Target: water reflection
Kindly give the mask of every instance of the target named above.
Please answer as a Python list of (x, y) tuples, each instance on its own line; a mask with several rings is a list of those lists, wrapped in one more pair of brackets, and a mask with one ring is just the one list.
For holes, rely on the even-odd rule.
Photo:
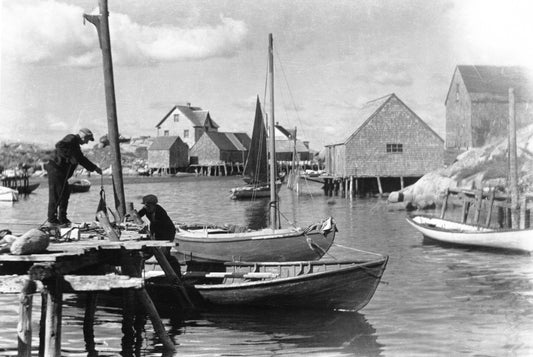
[[(165, 311), (165, 307), (157, 306), (162, 316), (169, 316), (173, 332), (182, 331), (179, 340), (181, 347), (177, 353), (186, 353), (190, 347), (188, 341), (198, 338), (197, 333), (210, 326), (216, 326), (218, 336), (223, 337), (215, 345), (205, 346), (205, 353), (219, 354), (229, 350), (236, 354), (248, 354), (251, 347), (255, 350), (254, 356), (263, 352), (289, 353), (296, 351), (318, 352), (347, 353), (352, 355), (379, 356), (382, 352), (384, 346), (377, 342), (376, 331), (363, 315), (359, 313), (332, 312), (301, 310), (253, 309), (254, 308), (218, 309), (202, 313), (196, 318), (181, 322), (174, 310), (168, 308), (168, 304)], [(192, 330), (197, 327), (198, 331)]]

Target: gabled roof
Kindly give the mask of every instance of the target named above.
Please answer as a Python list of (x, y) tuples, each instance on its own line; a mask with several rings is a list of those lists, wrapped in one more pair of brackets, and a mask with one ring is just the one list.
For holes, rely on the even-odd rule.
[(194, 127), (202, 127), (207, 126), (215, 128), (219, 128), (219, 125), (211, 119), (209, 111), (203, 109), (199, 107), (193, 107), (189, 105), (175, 105), (162, 119), (156, 126), (158, 129), (164, 121), (177, 109), (178, 109), (192, 122)]
[[(508, 92), (509, 88), (514, 88), (515, 92), (515, 97), (517, 101), (533, 101), (533, 77), (531, 72), (527, 68), (516, 66), (499, 66), (477, 65), (458, 65), (454, 73), (459, 72), (473, 103), (492, 100), (508, 101)], [(452, 82), (450, 85), (445, 101), (446, 103), (452, 90)]]
[(202, 135), (207, 135), (220, 150), (225, 151), (248, 151), (251, 141), (250, 137), (245, 133), (218, 132), (206, 132)]
[(335, 144), (327, 145), (325, 146), (333, 146), (341, 144), (346, 144), (349, 140), (360, 132), (365, 125), (369, 122), (379, 113), (386, 103), (394, 98), (404, 107), (429, 130), (438, 138), (442, 141), (443, 140), (435, 131), (404, 103), (393, 93), (383, 97), (370, 101), (366, 103), (355, 113), (354, 117), (353, 124), (356, 128), (356, 130), (348, 136), (345, 140)]
[[(293, 140), (289, 140), (285, 139), (286, 140), (276, 140), (275, 143), (276, 147), (276, 151), (277, 153), (286, 152), (293, 152), (294, 142)], [(301, 153), (302, 152), (309, 152), (309, 150), (300, 140), (296, 140), (296, 151)]]
[(149, 150), (167, 150), (171, 148), (177, 140), (181, 141), (181, 139), (177, 136), (160, 136), (154, 138), (152, 143), (148, 149)]

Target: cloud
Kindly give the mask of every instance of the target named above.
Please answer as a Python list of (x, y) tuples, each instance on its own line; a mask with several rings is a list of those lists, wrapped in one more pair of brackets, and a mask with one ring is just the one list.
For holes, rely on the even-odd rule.
[(414, 81), (409, 71), (407, 64), (401, 62), (397, 63), (393, 62), (381, 62), (377, 64), (372, 64), (368, 66), (364, 74), (356, 76), (356, 80), (363, 80), (370, 83), (372, 82), (384, 85), (391, 85), (399, 87), (406, 87), (412, 85)]
[[(2, 55), (4, 59), (31, 64), (56, 64), (77, 67), (91, 67), (101, 65), (101, 54), (95, 28), (88, 22), (83, 27), (83, 8), (55, 1), (20, 0), (3, 3), (2, 30), (4, 42)], [(169, 25), (159, 26), (148, 26), (133, 22), (128, 15), (112, 12), (109, 17), (113, 59), (115, 64), (130, 65), (151, 65), (162, 62), (169, 62), (217, 57), (230, 57), (236, 55), (243, 44), (248, 31), (245, 22), (220, 15), (217, 23), (213, 25), (203, 24), (201, 26), (181, 28)]]

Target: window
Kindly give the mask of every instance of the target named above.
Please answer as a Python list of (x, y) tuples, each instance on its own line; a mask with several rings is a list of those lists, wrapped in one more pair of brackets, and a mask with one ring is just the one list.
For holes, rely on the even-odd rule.
[(402, 153), (403, 151), (403, 144), (386, 144), (386, 149), (387, 153)]
[(173, 116), (174, 122), (179, 122), (179, 114), (174, 114)]
[(169, 136), (169, 131), (167, 130), (164, 131), (164, 136)]
[(189, 136), (189, 130), (184, 130), (183, 136), (184, 138), (188, 138)]
[(456, 102), (458, 102), (460, 98), (459, 93), (459, 83), (456, 83)]

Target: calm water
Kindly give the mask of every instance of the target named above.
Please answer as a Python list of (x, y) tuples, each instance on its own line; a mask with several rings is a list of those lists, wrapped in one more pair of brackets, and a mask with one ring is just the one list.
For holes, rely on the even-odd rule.
[[(533, 257), (446, 247), (426, 243), (405, 221), (405, 212), (394, 209), (378, 199), (348, 200), (323, 196), (317, 184), (311, 184), (300, 197), (283, 187), (280, 191), (283, 219), (305, 226), (329, 215), (335, 217), (340, 230), (336, 239), (338, 245), (328, 252), (335, 258), (346, 258), (357, 252), (346, 247), (389, 254), (390, 261), (377, 292), (369, 304), (358, 313), (326, 313), (265, 310), (228, 310), (183, 317), (175, 313), (171, 306), (160, 306), (166, 327), (176, 344), (179, 356), (262, 356), (285, 355), (368, 356), (533, 356)], [(127, 201), (133, 201), (138, 209), (141, 195), (152, 193), (158, 195), (162, 205), (176, 221), (247, 224), (253, 226), (261, 225), (268, 213), (265, 202), (238, 202), (229, 199), (229, 189), (242, 183), (238, 178), (179, 178), (172, 182), (126, 184)], [(121, 310), (106, 299), (100, 299), (95, 330), (96, 348), (101, 356), (120, 356), (123, 346), (133, 346), (123, 342)], [(0, 205), (1, 227), (20, 232), (30, 228), (25, 222), (42, 223), (46, 219), (47, 187), (40, 187), (35, 193), (15, 204)], [(82, 299), (69, 294), (64, 312), (63, 341), (63, 355), (86, 355), (81, 328), (84, 313)], [(16, 354), (17, 296), (0, 296), (0, 355)], [(88, 221), (93, 218), (99, 198), (99, 183), (95, 182), (89, 193), (71, 195), (69, 214), (72, 221)], [(149, 322), (135, 339), (134, 347), (140, 356), (161, 356), (161, 347)], [(36, 295), (34, 309), (34, 339), (37, 335), (40, 298)], [(112, 198), (111, 186), (105, 185), (109, 206)]]

